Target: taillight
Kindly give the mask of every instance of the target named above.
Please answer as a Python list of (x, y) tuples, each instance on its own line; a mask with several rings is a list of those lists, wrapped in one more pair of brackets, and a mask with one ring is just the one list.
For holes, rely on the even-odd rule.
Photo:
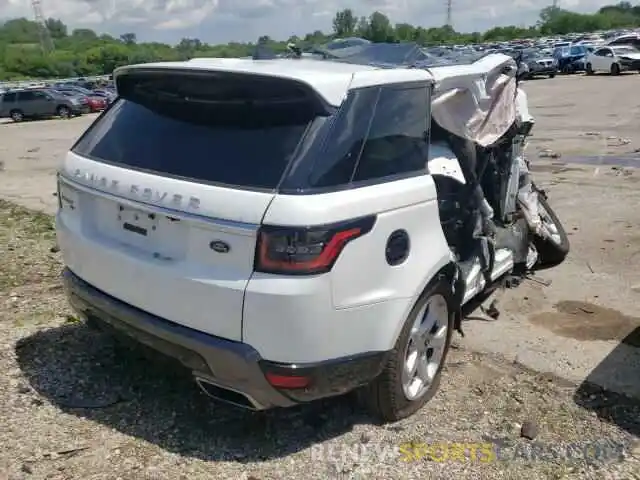
[(371, 216), (337, 224), (300, 228), (294, 227), (262, 226), (259, 231), (256, 252), (255, 271), (265, 273), (296, 275), (309, 275), (329, 272), (347, 243), (369, 232), (375, 223), (376, 217)]

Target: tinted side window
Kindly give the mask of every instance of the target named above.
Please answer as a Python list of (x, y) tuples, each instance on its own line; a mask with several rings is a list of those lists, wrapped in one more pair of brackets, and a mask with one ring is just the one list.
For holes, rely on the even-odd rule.
[(32, 91), (24, 91), (19, 93), (19, 100), (22, 101), (28, 101), (36, 99), (36, 97)]
[(351, 92), (338, 111), (307, 136), (307, 142), (287, 173), (281, 187), (283, 191), (295, 192), (312, 189), (347, 186), (357, 181), (373, 180), (415, 171), (425, 171), (428, 154), (427, 127), (430, 114), (430, 92), (428, 84), (420, 87), (413, 86), (375, 87), (359, 89)]
[(351, 182), (356, 163), (361, 153), (374, 112), (379, 93), (379, 87), (363, 89), (352, 93), (332, 120), (320, 151), (316, 152), (316, 160), (309, 178), (309, 185), (318, 188), (344, 185)]
[(426, 85), (421, 87), (401, 88), (383, 87), (380, 92), (373, 119), (353, 177), (353, 181), (361, 181), (424, 170), (428, 156), (428, 124), (430, 105), (429, 90)]
[(12, 93), (8, 93), (4, 94), (2, 98), (3, 102), (15, 102), (16, 100), (16, 93), (14, 92), (10, 92)]

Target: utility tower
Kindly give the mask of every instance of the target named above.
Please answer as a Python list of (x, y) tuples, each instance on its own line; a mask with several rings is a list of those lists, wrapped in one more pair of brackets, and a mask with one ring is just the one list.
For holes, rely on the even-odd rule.
[(42, 9), (41, 0), (31, 0), (34, 13), (35, 21), (38, 25), (39, 37), (42, 50), (45, 54), (49, 53), (54, 50), (54, 45), (48, 28), (46, 22)]
[(446, 16), (446, 22), (445, 26), (452, 27), (452, 0), (447, 0), (446, 7), (447, 5)]

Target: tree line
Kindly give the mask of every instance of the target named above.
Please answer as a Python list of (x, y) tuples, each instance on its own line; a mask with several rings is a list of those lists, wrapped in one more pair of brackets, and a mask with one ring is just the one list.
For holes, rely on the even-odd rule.
[[(177, 60), (198, 57), (239, 57), (252, 55), (256, 44), (234, 42), (212, 46), (196, 38), (184, 38), (176, 45), (153, 42), (138, 42), (135, 33), (126, 33), (117, 38), (107, 34), (99, 34), (90, 29), (70, 29), (59, 19), (49, 19), (45, 22), (54, 43), (54, 50), (46, 53), (41, 49), (39, 25), (25, 18), (17, 18), (0, 25), (0, 80), (16, 80), (28, 78), (48, 78), (98, 75), (110, 73), (117, 67), (125, 64)], [(333, 30), (329, 35), (317, 30), (301, 38), (293, 36), (281, 42), (266, 36), (260, 37), (257, 42), (266, 44), (276, 52), (284, 52), (288, 43), (295, 42), (302, 46), (322, 45), (334, 38), (357, 36), (376, 42), (415, 42), (422, 45), (459, 44), (502, 41), (524, 38), (634, 27), (640, 27), (640, 5), (633, 6), (628, 2), (621, 2), (615, 5), (604, 6), (594, 14), (582, 14), (555, 7), (543, 8), (538, 23), (529, 27), (510, 26), (493, 28), (483, 32), (460, 33), (448, 26), (433, 28), (416, 27), (407, 23), (392, 24), (386, 15), (376, 11), (367, 17), (357, 17), (350, 8), (337, 12), (333, 20)]]

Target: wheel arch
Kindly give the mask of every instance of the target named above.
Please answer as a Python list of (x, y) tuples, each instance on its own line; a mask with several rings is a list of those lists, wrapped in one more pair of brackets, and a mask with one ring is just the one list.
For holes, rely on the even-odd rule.
[(395, 344), (409, 316), (415, 308), (416, 304), (423, 293), (437, 283), (443, 281), (451, 286), (451, 305), (453, 312), (456, 316), (455, 323), (455, 328), (459, 330), (459, 316), (458, 312), (460, 307), (462, 292), (460, 292), (459, 283), (460, 276), (459, 272), (459, 268), (452, 254), (451, 254), (440, 259), (427, 274), (417, 286), (403, 316), (396, 326), (393, 337), (390, 341), (391, 346)]

